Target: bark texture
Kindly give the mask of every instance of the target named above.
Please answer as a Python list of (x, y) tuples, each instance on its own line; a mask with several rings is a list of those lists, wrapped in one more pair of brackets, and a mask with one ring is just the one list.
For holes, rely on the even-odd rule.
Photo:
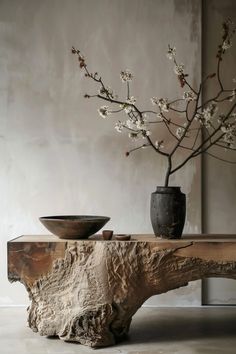
[(54, 242), (8, 242), (8, 276), (10, 281), (19, 281), (23, 283), (28, 291), (31, 302), (29, 309), (28, 323), (32, 330), (44, 336), (57, 336), (61, 339), (76, 342), (93, 347), (109, 346), (122, 339), (128, 333), (132, 317), (145, 300), (153, 295), (163, 293), (185, 285), (191, 281), (211, 276), (236, 278), (236, 242), (204, 242), (187, 240), (169, 241), (159, 241), (155, 238), (151, 241), (136, 240), (132, 241), (98, 241), (90, 240), (84, 241)]

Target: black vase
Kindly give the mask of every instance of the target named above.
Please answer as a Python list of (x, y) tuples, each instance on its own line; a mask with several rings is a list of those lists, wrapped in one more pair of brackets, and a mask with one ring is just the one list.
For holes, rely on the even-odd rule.
[(151, 198), (151, 219), (152, 225), (155, 235), (163, 238), (172, 239), (177, 239), (181, 238), (182, 233), (185, 221), (186, 211), (186, 198), (185, 194), (180, 191), (180, 187), (157, 187), (156, 191), (152, 193)]

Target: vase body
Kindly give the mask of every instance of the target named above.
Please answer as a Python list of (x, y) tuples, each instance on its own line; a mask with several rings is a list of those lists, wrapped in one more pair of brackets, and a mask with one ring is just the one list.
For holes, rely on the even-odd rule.
[(157, 187), (156, 191), (152, 193), (151, 198), (151, 211), (150, 209), (152, 227), (156, 236), (169, 239), (176, 239), (181, 238), (182, 233), (185, 221), (186, 211), (186, 198), (185, 194), (180, 191), (180, 187)]

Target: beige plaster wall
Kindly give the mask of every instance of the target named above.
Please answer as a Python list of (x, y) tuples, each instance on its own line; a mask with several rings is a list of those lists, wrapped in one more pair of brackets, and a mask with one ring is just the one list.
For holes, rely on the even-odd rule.
[[(211, 233), (236, 233), (236, 164), (227, 164), (207, 156), (205, 156), (203, 162), (203, 224), (204, 232)], [(203, 8), (203, 74), (211, 72), (215, 70), (215, 56), (209, 54), (217, 52), (217, 47), (220, 37), (219, 31), (217, 30), (225, 19), (230, 18), (236, 23), (236, 2), (232, 0), (205, 0)], [(204, 304), (236, 304), (236, 283), (234, 280), (212, 279), (204, 282), (203, 295)], [(234, 42), (232, 47), (225, 55), (224, 61), (222, 64), (222, 75), (225, 86), (229, 87), (233, 87), (232, 79), (236, 76), (235, 60), (236, 56), (236, 37), (234, 37)], [(223, 152), (218, 155), (224, 158), (232, 161), (236, 161), (236, 153)], [(205, 89), (204, 96), (208, 97), (210, 91)], [(213, 151), (219, 153), (218, 149)]]
[[(50, 0), (0, 0), (0, 159), (1, 163), (0, 176), (1, 215), (0, 230), (1, 245), (0, 264), (0, 305), (20, 305), (28, 302), (25, 290), (20, 284), (9, 284), (6, 275), (6, 241), (22, 234), (42, 234), (46, 232), (39, 222), (38, 217), (44, 215), (69, 214), (97, 214), (111, 216), (111, 221), (107, 226), (118, 232), (145, 233), (152, 232), (149, 217), (149, 199), (156, 186), (163, 184), (165, 162), (151, 151), (143, 150), (125, 159), (124, 152), (132, 146), (126, 136), (117, 134), (114, 129), (115, 120), (102, 120), (97, 113), (100, 102), (84, 100), (83, 95), (92, 89), (79, 71), (75, 58), (70, 53), (71, 45), (79, 46), (88, 58), (88, 63), (93, 70), (101, 73), (107, 83), (120, 93), (124, 90), (119, 78), (120, 70), (128, 68), (135, 74), (133, 93), (138, 99), (141, 106), (146, 105), (151, 108), (150, 97), (155, 96), (175, 98), (179, 92), (177, 81), (172, 66), (165, 54), (168, 44), (174, 44), (178, 49), (180, 61), (186, 64), (187, 70), (193, 77), (193, 83), (199, 82), (201, 67), (201, 2), (194, 0)], [(188, 212), (185, 232), (201, 232), (200, 163), (197, 159), (172, 178), (171, 185), (181, 185), (188, 198)], [(200, 283), (196, 282), (185, 288), (150, 300), (150, 305), (200, 305)]]

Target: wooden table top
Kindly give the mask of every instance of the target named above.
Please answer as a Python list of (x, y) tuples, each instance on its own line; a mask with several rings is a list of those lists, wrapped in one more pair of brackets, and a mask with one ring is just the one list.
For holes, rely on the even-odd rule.
[[(157, 242), (163, 243), (167, 242), (176, 243), (189, 241), (196, 242), (236, 242), (236, 234), (186, 234), (182, 235), (181, 239), (167, 239), (156, 237), (152, 234), (131, 234), (131, 241), (119, 241), (122, 242)], [(101, 234), (98, 234), (91, 236), (87, 239), (60, 239), (59, 237), (52, 235), (23, 235), (13, 239), (9, 241), (11, 243), (30, 242), (71, 242), (92, 241), (109, 242), (118, 241), (113, 238), (112, 240), (108, 241), (103, 240)]]
[(110, 249), (114, 252), (119, 254), (122, 248), (125, 257), (129, 257), (136, 248), (137, 254), (145, 247), (150, 254), (157, 254), (166, 250), (168, 254), (172, 252), (177, 257), (197, 259), (200, 262), (204, 261), (217, 262), (235, 262), (236, 258), (236, 235), (223, 234), (205, 235), (201, 234), (183, 235), (181, 239), (171, 240), (158, 238), (150, 234), (131, 234), (131, 241), (120, 241), (114, 240), (106, 241), (102, 239), (100, 233), (84, 240), (74, 239), (61, 239), (53, 235), (24, 235), (16, 238), (8, 242), (8, 276), (11, 281), (20, 278), (23, 271), (24, 277), (28, 284), (31, 284), (44, 274), (47, 274), (51, 269), (54, 261), (64, 258), (68, 249), (72, 249), (77, 248), (78, 253), (86, 251), (89, 254), (105, 252)]

